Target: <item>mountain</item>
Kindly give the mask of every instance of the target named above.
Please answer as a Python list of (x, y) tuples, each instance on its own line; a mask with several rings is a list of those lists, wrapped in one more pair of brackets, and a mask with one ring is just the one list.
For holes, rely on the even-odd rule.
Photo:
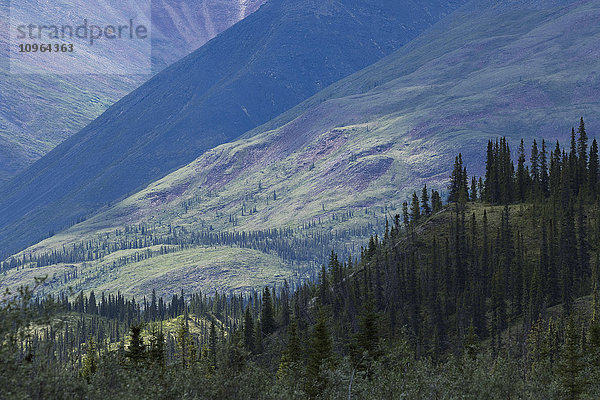
[[(0, 98), (2, 105), (0, 109), (0, 184), (4, 183), (30, 165), (64, 140), (84, 127), (122, 97), (146, 81), (150, 76), (146, 74), (131, 74), (109, 75), (99, 69), (96, 74), (54, 74), (40, 73), (23, 75), (15, 71), (9, 72), (9, 2), (3, 2), (0, 6), (0, 70)], [(151, 51), (152, 71), (157, 72), (187, 55), (258, 8), (265, 0), (177, 1), (166, 1), (154, 0), (151, 7), (152, 23), (152, 47)], [(71, 17), (74, 22), (83, 18), (109, 14), (103, 8), (106, 4), (98, 2), (85, 2), (86, 7), (76, 8), (72, 2), (53, 2), (52, 10), (59, 9), (82, 17)], [(24, 21), (36, 21), (40, 18), (48, 17), (50, 5), (36, 2), (14, 2), (13, 7), (18, 8)], [(124, 41), (127, 64), (136, 65), (140, 60), (135, 55), (135, 44)], [(34, 57), (27, 62), (34, 62), (33, 69), (43, 70), (57, 60), (53, 58)], [(110, 13), (111, 22), (129, 19), (124, 9), (118, 17)], [(101, 61), (105, 66), (117, 62), (107, 54)]]
[(318, 1), (314, 0), (272, 0), (248, 17), (182, 60), (169, 67), (113, 106), (84, 129), (64, 142), (1, 188), (4, 195), (0, 204), (0, 240), (3, 254), (8, 254), (85, 217), (100, 207), (123, 197), (191, 161), (210, 148), (233, 139), (285, 111), (334, 82), (372, 63), (402, 46), (463, 2), (445, 1), (405, 2), (373, 0)]
[[(94, 247), (103, 249), (124, 239), (115, 232), (141, 223), (150, 228), (143, 240), (164, 238), (165, 244), (177, 240), (190, 245), (253, 245), (241, 240), (201, 240), (193, 235), (214, 232), (268, 232), (274, 228), (295, 229), (283, 242), (301, 248), (307, 237), (317, 238), (345, 256), (358, 246), (366, 235), (373, 233), (395, 214), (414, 189), (424, 186), (445, 190), (456, 153), (462, 152), (470, 174), (483, 175), (482, 151), (488, 140), (506, 135), (514, 152), (521, 137), (525, 137), (529, 147), (533, 139), (547, 139), (549, 152), (557, 138), (567, 144), (571, 128), (583, 115), (591, 138), (600, 125), (600, 83), (597, 75), (600, 28), (595, 22), (600, 16), (600, 1), (497, 2), (476, 0), (458, 10), (406, 46), (383, 60), (334, 84), (288, 112), (232, 142), (211, 149), (196, 160), (81, 223), (31, 247), (19, 255), (38, 257), (96, 241)], [(91, 278), (100, 274), (95, 260), (84, 267)], [(317, 263), (327, 257), (321, 253), (313, 258), (293, 259), (299, 263)], [(268, 252), (278, 250), (282, 245), (261, 247)], [(135, 259), (127, 265), (128, 272), (137, 268)]]
[[(595, 72), (600, 63), (595, 57), (600, 48), (600, 27), (591, 22), (600, 15), (600, 1), (501, 3), (477, 0), (455, 12), (426, 33), (389, 57), (329, 87), (295, 108), (235, 141), (211, 149), (193, 162), (149, 186), (83, 224), (105, 226), (115, 222), (130, 223), (144, 219), (159, 220), (167, 218), (173, 224), (187, 224), (200, 217), (217, 229), (266, 229), (276, 226), (290, 226), (347, 209), (397, 204), (407, 198), (411, 189), (425, 184), (444, 190), (453, 164), (454, 154), (462, 152), (473, 174), (482, 174), (481, 151), (489, 139), (507, 136), (515, 152), (520, 138), (546, 140), (548, 153), (554, 147), (556, 138), (567, 143), (572, 128), (584, 116), (591, 138), (600, 125), (599, 78)], [(241, 216), (242, 204), (258, 210)], [(184, 214), (180, 212), (183, 203), (189, 204)], [(275, 191), (278, 200), (267, 202)], [(230, 214), (237, 217), (235, 225), (229, 219)]]

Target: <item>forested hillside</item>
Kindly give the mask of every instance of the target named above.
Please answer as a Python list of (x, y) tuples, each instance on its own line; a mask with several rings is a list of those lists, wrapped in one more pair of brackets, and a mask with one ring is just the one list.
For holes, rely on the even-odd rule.
[(589, 140), (583, 118), (566, 148), (557, 143), (510, 143), (505, 137), (490, 141), (481, 151), (485, 164), (485, 176), (469, 176), (462, 155), (457, 155), (449, 185), (448, 204), (443, 204), (439, 192), (420, 187), (412, 197), (358, 253), (346, 260), (331, 252), (328, 265), (323, 265), (316, 281), (289, 282), (248, 294), (184, 293), (167, 298), (131, 299), (115, 293), (82, 293), (69, 297), (31, 298), (27, 291), (6, 297), (0, 328), (0, 383), (8, 397), (59, 398), (317, 398), (476, 398), (592, 399), (600, 397), (600, 259), (600, 191), (597, 140)]

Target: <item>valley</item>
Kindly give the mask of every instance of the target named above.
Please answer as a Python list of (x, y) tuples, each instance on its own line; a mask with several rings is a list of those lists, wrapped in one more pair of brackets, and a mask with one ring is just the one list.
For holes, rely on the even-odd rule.
[[(517, 6), (493, 7), (481, 14), (479, 1), (460, 9), (402, 49), (367, 68), (336, 83), (272, 121), (245, 134), (242, 138), (209, 150), (194, 161), (72, 227), (17, 254), (12, 258), (32, 257), (37, 259), (102, 238), (103, 248), (121, 241), (113, 232), (141, 224), (152, 229), (152, 238), (166, 244), (173, 240), (171, 226), (182, 232), (176, 239), (187, 246), (215, 245), (229, 247), (232, 252), (259, 247), (265, 256), (276, 256), (290, 279), (295, 272), (289, 263), (300, 263), (302, 279), (310, 277), (334, 249), (343, 259), (357, 252), (371, 234), (381, 234), (386, 220), (391, 221), (414, 190), (426, 185), (445, 194), (453, 155), (461, 151), (471, 172), (482, 177), (484, 170), (478, 150), (491, 138), (505, 136), (512, 140), (524, 134), (531, 139), (565, 142), (580, 112), (591, 127), (599, 125), (597, 106), (592, 97), (600, 88), (594, 69), (598, 60), (592, 59), (600, 30), (589, 22), (600, 16), (597, 2), (578, 2), (567, 6), (551, 2), (544, 7)], [(221, 233), (266, 235), (274, 228), (286, 232), (280, 242), (260, 245), (207, 238)], [(284, 256), (280, 249), (299, 245), (306, 257)], [(105, 253), (97, 245), (91, 247), (100, 253), (87, 269), (93, 276)], [(94, 279), (85, 284), (78, 282), (76, 287), (87, 290), (94, 288)], [(573, 54), (579, 54), (580, 63), (572, 63)], [(539, 44), (526, 51), (532, 40)], [(27, 271), (31, 279), (37, 270)], [(555, 31), (568, 32), (556, 37)], [(568, 85), (570, 92), (560, 89)]]

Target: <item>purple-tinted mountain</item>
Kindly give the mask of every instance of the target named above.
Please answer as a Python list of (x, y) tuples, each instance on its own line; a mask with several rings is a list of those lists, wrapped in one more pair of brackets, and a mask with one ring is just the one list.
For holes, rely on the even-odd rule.
[(337, 1), (305, 0), (271, 0), (254, 13), (190, 55), (169, 67), (114, 105), (84, 129), (61, 144), (3, 187), (4, 196), (0, 201), (0, 233), (1, 253), (8, 253), (61, 229), (159, 178), (194, 159), (210, 148), (236, 138), (245, 132), (268, 121), (329, 85), (369, 65), (404, 45), (464, 2), (460, 0), (446, 1), (349, 0)]
[[(118, 100), (150, 78), (150, 75), (69, 75), (35, 74), (20, 75), (9, 72), (7, 49), (9, 41), (8, 33), (9, 17), (8, 1), (0, 4), (0, 124), (0, 185), (17, 174), (49, 151), (58, 144), (84, 127)], [(266, 0), (180, 0), (174, 1), (152, 0), (152, 70), (156, 72), (187, 55), (257, 9)], [(30, 15), (32, 21), (42, 15), (48, 4), (32, 0), (30, 6), (24, 7), (28, 0), (21, 0), (12, 3), (15, 8), (18, 4), (25, 16)], [(87, 10), (78, 10), (82, 18), (92, 16), (103, 11), (94, 11), (94, 7), (99, 7), (100, 2), (90, 1)], [(42, 68), (45, 57), (32, 58), (39, 63), (33, 67)], [(137, 63), (135, 52), (130, 51), (129, 63)], [(53, 2), (53, 7), (64, 7), (67, 3)], [(101, 61), (109, 64), (112, 60), (108, 57)], [(125, 41), (123, 45), (132, 47), (130, 42)]]

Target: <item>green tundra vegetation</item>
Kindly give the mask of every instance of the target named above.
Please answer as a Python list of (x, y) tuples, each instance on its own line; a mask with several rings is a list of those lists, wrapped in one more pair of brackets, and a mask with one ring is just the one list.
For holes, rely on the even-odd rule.
[(119, 293), (65, 295), (40, 297), (23, 287), (18, 293), (5, 293), (0, 318), (0, 385), (4, 398), (58, 398), (330, 399), (463, 398), (600, 399), (600, 194), (598, 148), (595, 138), (590, 144), (582, 118), (578, 129), (572, 131), (570, 148), (534, 141), (528, 150), (522, 140), (517, 149), (516, 166), (506, 138), (488, 142), (484, 177), (469, 177), (462, 155), (457, 155), (449, 185), (448, 203), (444, 205), (438, 191), (416, 190), (411, 199), (354, 258), (341, 259), (333, 252), (314, 280), (292, 282), (247, 293), (181, 293), (168, 299), (153, 294), (150, 299), (128, 298)]

